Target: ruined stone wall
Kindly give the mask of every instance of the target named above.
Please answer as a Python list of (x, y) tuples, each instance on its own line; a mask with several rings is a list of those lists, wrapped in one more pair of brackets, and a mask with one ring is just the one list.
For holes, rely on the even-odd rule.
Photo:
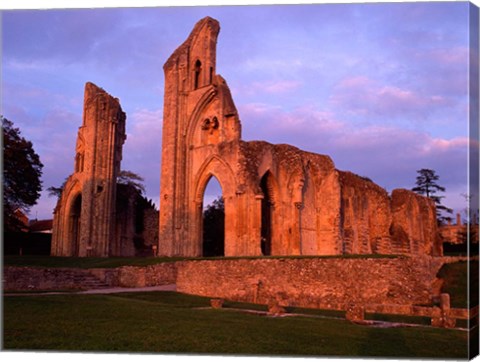
[(137, 195), (137, 193), (131, 191), (131, 189), (125, 185), (117, 185), (119, 192), (117, 196), (116, 205), (115, 234), (110, 243), (110, 255), (117, 256), (135, 256), (135, 247), (134, 243), (135, 229), (135, 213), (136, 209), (135, 206)]
[(201, 254), (201, 226), (198, 221), (201, 217), (201, 204), (195, 203), (195, 193), (192, 170), (193, 165), (207, 154), (194, 150), (224, 141), (226, 136), (236, 132), (227, 126), (234, 126), (235, 110), (229, 109), (233, 102), (224, 101), (223, 97), (229, 97), (229, 92), (225, 90), (224, 80), (216, 74), (216, 40), (220, 29), (217, 21), (208, 17), (198, 22), (187, 39), (170, 57), (164, 65), (165, 83), (162, 153), (161, 188), (159, 228), (159, 255), (180, 255), (193, 256)]
[(143, 219), (144, 217), (144, 230), (142, 234), (144, 239), (145, 245), (157, 247), (158, 243), (158, 234), (159, 216), (159, 212), (154, 209), (145, 209)]
[(54, 212), (54, 218), (51, 255), (60, 256), (97, 256), (104, 257), (110, 255), (110, 244), (115, 232), (116, 190), (116, 184), (122, 157), (122, 147), (126, 138), (125, 129), (126, 116), (121, 107), (118, 99), (113, 97), (103, 90), (92, 83), (86, 83), (85, 88), (83, 118), (83, 122), (78, 132), (74, 168), (73, 174), (67, 179)]
[(87, 289), (87, 283), (81, 282), (88, 279), (90, 276), (89, 270), (60, 268), (44, 268), (22, 267), (14, 267), (11, 266), (3, 268), (3, 284), (2, 286), (4, 291), (39, 290), (74, 290)]
[(391, 197), (392, 217), (392, 226), (391, 231), (392, 245), (395, 249), (405, 253), (425, 255), (443, 255), (442, 243), (437, 230), (436, 209), (433, 201), (407, 190), (401, 189), (393, 190)]
[(392, 254), (391, 241), (389, 232), (392, 219), (389, 194), (385, 190), (368, 179), (361, 177), (350, 172), (339, 171), (341, 187), (341, 206), (342, 224), (341, 224), (345, 254)]
[[(340, 190), (337, 174), (332, 161), (328, 156), (310, 153), (289, 145), (275, 145), (261, 141), (241, 142), (239, 168), (236, 179), (240, 184), (237, 188), (243, 190), (248, 197), (256, 202), (256, 206), (247, 200), (243, 203), (250, 205), (250, 215), (254, 215), (253, 223), (257, 228), (256, 233), (249, 235), (250, 242), (254, 242), (257, 246), (257, 256), (262, 216), (261, 203), (266, 197), (271, 204), (271, 255), (318, 255), (339, 254), (341, 250), (340, 246), (339, 223)], [(261, 189), (261, 185), (263, 177), (267, 177), (267, 189)]]
[[(198, 22), (187, 39), (171, 56), (164, 65), (165, 77), (165, 89), (158, 255), (173, 256), (202, 256), (202, 224), (203, 196), (207, 184), (212, 177), (217, 178), (221, 186), (225, 207), (225, 256), (278, 255), (314, 255), (416, 253), (423, 254), (442, 253), (434, 247), (435, 220), (434, 209), (424, 200), (410, 192), (401, 197), (398, 192), (391, 201), (386, 191), (372, 182), (351, 173), (336, 170), (333, 162), (328, 156), (310, 153), (289, 145), (274, 145), (261, 141), (242, 142), (239, 116), (225, 80), (216, 73), (216, 42), (220, 28), (217, 20), (207, 17)], [(407, 225), (409, 217), (416, 221)]]
[(41, 290), (80, 290), (111, 287), (145, 287), (175, 284), (177, 272), (177, 265), (173, 262), (167, 262), (151, 266), (141, 267), (126, 266), (117, 268), (106, 269), (102, 268), (90, 269), (68, 268), (15, 267), (11, 266), (4, 267), (3, 272), (3, 282), (2, 286), (4, 291)]
[(337, 258), (235, 260), (211, 261), (200, 261), (178, 262), (177, 291), (191, 294), (267, 304), (274, 298), (286, 305), (312, 307), (320, 305), (342, 308), (349, 304), (426, 304), (431, 303), (431, 298), (435, 291), (436, 274), (443, 263), (442, 259), (426, 258), (358, 258), (353, 259)]

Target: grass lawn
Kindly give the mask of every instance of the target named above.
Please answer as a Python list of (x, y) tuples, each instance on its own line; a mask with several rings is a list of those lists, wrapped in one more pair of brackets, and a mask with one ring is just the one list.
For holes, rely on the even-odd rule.
[(291, 317), (275, 318), (244, 313), (227, 309), (196, 309), (209, 306), (209, 299), (170, 292), (154, 292), (104, 295), (4, 296), (4, 350), (28, 350), (146, 352), (212, 354), (269, 355), (364, 356), (462, 358), (467, 358), (467, 333), (462, 331), (424, 327), (412, 328), (380, 328), (357, 325), (343, 320), (302, 317)]
[(173, 258), (147, 257), (143, 258), (137, 257), (111, 257), (107, 258), (93, 257), (64, 257), (42, 256), (4, 256), (3, 261), (3, 266), (23, 266), (34, 267), (57, 268), (79, 268), (83, 269), (94, 268), (114, 268), (128, 265), (131, 266), (147, 266), (172, 261), (183, 260), (186, 258)]
[(179, 257), (110, 257), (106, 258), (94, 257), (63, 257), (41, 256), (22, 256), (8, 255), (3, 257), (3, 265), (8, 266), (23, 266), (36, 267), (59, 268), (114, 268), (124, 266), (145, 266), (181, 260), (213, 260), (218, 259), (225, 260), (248, 259), (320, 259), (342, 258), (347, 259), (366, 259), (370, 258), (381, 259), (397, 258), (401, 256), (393, 255), (361, 254), (363, 255), (322, 256), (271, 256), (233, 257), (212, 257), (208, 258), (204, 257), (193, 258)]

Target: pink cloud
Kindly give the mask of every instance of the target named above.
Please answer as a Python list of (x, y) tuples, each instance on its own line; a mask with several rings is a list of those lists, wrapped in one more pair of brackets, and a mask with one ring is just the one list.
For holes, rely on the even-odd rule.
[(421, 94), (410, 89), (406, 89), (391, 85), (381, 83), (366, 77), (354, 77), (345, 79), (340, 82), (334, 87), (333, 92), (329, 100), (330, 105), (334, 108), (344, 110), (354, 115), (375, 116), (385, 116), (390, 117), (415, 114), (419, 116), (424, 117), (431, 113), (436, 107), (445, 107), (451, 103), (448, 99), (440, 95)]
[(248, 140), (255, 139), (261, 139), (276, 143), (289, 143), (297, 146), (301, 146), (297, 140), (301, 142), (303, 137), (311, 135), (326, 135), (327, 137), (341, 133), (346, 126), (342, 121), (337, 120), (332, 112), (317, 109), (312, 106), (308, 106), (298, 107), (290, 112), (283, 111), (281, 107), (262, 103), (251, 103), (239, 106), (239, 110), (244, 136), (243, 138)]
[(253, 87), (257, 90), (262, 91), (268, 93), (282, 93), (289, 92), (296, 89), (300, 87), (302, 83), (298, 81), (281, 80), (279, 81), (257, 82), (253, 82)]
[(470, 52), (469, 48), (465, 47), (457, 46), (459, 47), (447, 48), (441, 48), (433, 49), (421, 52), (417, 52), (413, 55), (420, 60), (424, 60), (436, 63), (443, 66), (467, 66), (469, 60)]
[[(465, 182), (468, 139), (464, 137), (449, 138), (435, 137), (424, 131), (403, 129), (394, 124), (386, 125), (375, 125), (364, 123), (353, 122), (338, 118), (336, 114), (310, 106), (287, 112), (277, 108), (268, 109), (266, 105), (260, 107), (240, 107), (245, 140), (260, 139), (275, 143), (287, 143), (308, 151), (329, 155), (339, 169), (349, 170), (372, 179), (380, 185), (390, 190), (399, 187), (413, 188), (417, 170), (421, 168), (433, 168), (441, 175), (442, 183), (448, 188), (460, 188)], [(363, 81), (358, 78), (357, 85)]]
[(241, 96), (257, 96), (266, 94), (275, 95), (287, 94), (299, 89), (303, 84), (302, 82), (293, 80), (269, 80), (267, 81), (255, 81), (251, 83), (242, 83), (238, 85), (232, 87), (232, 92), (236, 97)]

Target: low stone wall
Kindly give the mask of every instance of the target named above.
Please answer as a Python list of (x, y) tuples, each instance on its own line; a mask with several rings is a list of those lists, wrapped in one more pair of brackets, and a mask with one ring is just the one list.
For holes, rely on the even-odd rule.
[(90, 281), (88, 270), (63, 268), (44, 268), (22, 267), (4, 267), (3, 272), (3, 290), (8, 291), (37, 290), (74, 290), (83, 289), (89, 286), (82, 281)]
[(3, 291), (10, 291), (33, 290), (74, 290), (91, 289), (103, 287), (142, 287), (175, 284), (176, 280), (176, 266), (174, 262), (142, 267), (134, 267), (128, 266), (111, 269), (89, 269), (67, 268), (52, 268), (18, 267), (9, 266), (3, 268)]
[(343, 309), (350, 303), (395, 305), (430, 304), (432, 295), (438, 295), (440, 291), (441, 281), (435, 277), (443, 263), (458, 261), (460, 258), (435, 258), (427, 257), (369, 258), (256, 259), (209, 260), (168, 262), (145, 267), (126, 266), (113, 269), (83, 269), (16, 267), (11, 266), (3, 268), (3, 289), (7, 291), (12, 290), (86, 289), (97, 283), (104, 287), (140, 287), (176, 284), (179, 292), (198, 295), (267, 304), (274, 299), (286, 305), (294, 305), (317, 308)]
[(432, 295), (438, 294), (438, 280), (435, 275), (443, 264), (442, 258), (422, 257), (413, 258), (400, 257), (396, 258), (358, 258), (266, 259), (250, 260), (246, 259), (232, 260), (198, 261), (178, 262), (177, 279), (177, 291), (197, 295), (266, 304), (275, 299), (284, 305), (345, 310), (352, 304), (394, 304), (398, 305), (429, 304), (432, 300)]
[(143, 267), (126, 266), (113, 269), (90, 269), (90, 272), (105, 283), (113, 287), (127, 287), (131, 288), (140, 287), (158, 286), (162, 285), (175, 284), (177, 275), (177, 268), (174, 262), (171, 262)]

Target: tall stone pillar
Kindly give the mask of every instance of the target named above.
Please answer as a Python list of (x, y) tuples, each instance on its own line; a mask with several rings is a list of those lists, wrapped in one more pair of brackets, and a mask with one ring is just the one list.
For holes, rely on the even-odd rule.
[(120, 106), (119, 100), (111, 96), (106, 92), (92, 83), (87, 83), (85, 87), (83, 123), (78, 132), (74, 172), (67, 180), (54, 213), (54, 222), (51, 255), (67, 256), (91, 256), (104, 257), (109, 256), (110, 242), (114, 240), (115, 224), (116, 184), (122, 156), (122, 147), (126, 138), (125, 131), (125, 123), (126, 117)]
[[(197, 235), (201, 230), (201, 211), (193, 204), (198, 201), (195, 192), (195, 180), (200, 176), (193, 173), (198, 162), (204, 161), (207, 156), (200, 148), (209, 147), (207, 152), (214, 152), (214, 144), (227, 140), (227, 130), (233, 130), (231, 137), (239, 139), (240, 127), (238, 120), (233, 127), (226, 127), (229, 117), (236, 118), (236, 111), (223, 79), (216, 74), (216, 43), (220, 28), (217, 20), (207, 17), (198, 22), (185, 42), (177, 48), (164, 65), (165, 81), (161, 177), (158, 255), (169, 256), (197, 256), (201, 251), (201, 236)], [(195, 137), (201, 132), (202, 136)]]

